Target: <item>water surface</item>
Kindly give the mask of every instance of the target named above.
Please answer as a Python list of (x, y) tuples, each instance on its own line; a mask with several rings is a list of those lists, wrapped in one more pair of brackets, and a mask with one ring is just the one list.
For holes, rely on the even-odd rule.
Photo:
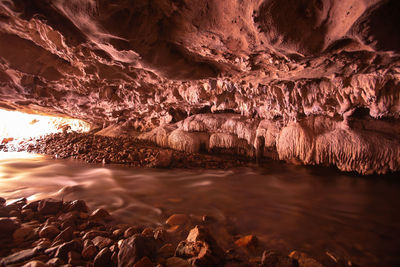
[(112, 212), (113, 216), (125, 222), (149, 225), (160, 224), (173, 213), (214, 216), (221, 225), (229, 225), (241, 234), (256, 234), (263, 246), (287, 253), (294, 249), (306, 252), (325, 263), (327, 252), (349, 260), (362, 266), (400, 266), (400, 184), (397, 175), (382, 177), (364, 177), (341, 173), (337, 171), (329, 169), (294, 166), (273, 162), (260, 169), (245, 168), (232, 170), (163, 170), (130, 168), (119, 166), (107, 166), (91, 165), (69, 160), (52, 160), (42, 156), (16, 153), (0, 153), (0, 195), (8, 199), (26, 197), (31, 200), (45, 198), (84, 199), (91, 208), (103, 207)]

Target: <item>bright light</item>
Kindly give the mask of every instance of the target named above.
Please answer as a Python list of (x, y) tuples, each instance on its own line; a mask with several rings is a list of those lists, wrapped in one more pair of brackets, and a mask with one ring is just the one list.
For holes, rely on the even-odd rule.
[(0, 145), (4, 138), (22, 139), (42, 136), (53, 133), (57, 133), (65, 131), (88, 132), (91, 125), (81, 120), (58, 117), (35, 115), (12, 111), (0, 110)]

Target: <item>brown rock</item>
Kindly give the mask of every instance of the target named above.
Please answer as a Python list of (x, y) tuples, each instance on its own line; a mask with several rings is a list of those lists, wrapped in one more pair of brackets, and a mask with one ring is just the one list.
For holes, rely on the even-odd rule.
[(82, 250), (82, 255), (83, 259), (87, 260), (91, 260), (97, 255), (98, 251), (98, 250), (95, 245), (90, 245), (86, 247)]
[(93, 212), (89, 217), (92, 220), (102, 220), (107, 221), (112, 219), (111, 216), (106, 210), (102, 209), (98, 209), (94, 211)]
[(173, 152), (170, 150), (161, 150), (157, 155), (155, 159), (154, 166), (154, 167), (161, 168), (166, 168), (170, 167), (171, 163), (173, 159)]
[(93, 267), (109, 267), (111, 264), (111, 258), (112, 254), (108, 247), (102, 249), (96, 256), (93, 263)]
[(45, 200), (41, 200), (38, 205), (38, 212), (43, 215), (54, 214), (59, 213), (57, 212), (61, 211), (63, 202), (58, 200), (50, 199), (43, 199)]
[(75, 200), (71, 202), (68, 202), (64, 203), (64, 207), (63, 209), (68, 212), (75, 211), (87, 213), (88, 212), (88, 208), (85, 201), (81, 200)]
[(38, 209), (39, 204), (40, 200), (36, 200), (38, 201), (33, 201), (29, 203), (28, 203), (22, 207), (23, 210), (28, 209), (29, 209), (36, 212)]
[(6, 200), (4, 198), (0, 197), (0, 207), (4, 206), (6, 202)]
[(120, 247), (120, 250), (118, 254), (118, 267), (127, 266), (132, 266), (142, 258), (146, 256), (150, 258), (154, 258), (156, 250), (156, 244), (154, 238), (147, 237), (137, 234), (123, 241)]
[(0, 261), (0, 266), (6, 266), (23, 262), (31, 259), (39, 255), (43, 250), (43, 249), (35, 247), (35, 248), (28, 249), (17, 252), (4, 258)]
[(114, 241), (108, 238), (100, 236), (96, 236), (92, 241), (94, 245), (100, 249), (100, 250), (113, 244), (114, 242)]
[(297, 260), (300, 267), (323, 267), (323, 265), (316, 260), (312, 258), (306, 254), (301, 252), (296, 251), (292, 251), (289, 255), (290, 258)]
[(182, 225), (186, 224), (189, 220), (189, 217), (187, 215), (183, 214), (175, 214), (171, 216), (166, 220), (166, 224), (170, 226)]
[(98, 236), (109, 237), (109, 232), (106, 231), (92, 230), (88, 232), (81, 238), (84, 239), (82, 240), (93, 239)]
[(71, 227), (69, 227), (67, 228), (58, 234), (55, 238), (53, 242), (53, 244), (55, 244), (59, 242), (63, 242), (70, 241), (73, 237), (73, 228)]
[(66, 262), (68, 261), (68, 253), (71, 251), (81, 252), (82, 248), (82, 244), (77, 240), (71, 240), (73, 241), (66, 242), (59, 246), (58, 247), (54, 256), (59, 258)]
[(299, 266), (297, 260), (291, 258), (283, 255), (278, 252), (272, 251), (264, 251), (262, 257), (261, 262), (261, 266), (264, 267), (297, 267)]
[(252, 235), (247, 235), (235, 241), (235, 244), (240, 247), (247, 247), (245, 248), (252, 247), (256, 247), (258, 242), (256, 236)]
[(124, 233), (124, 238), (128, 238), (136, 234), (139, 234), (140, 232), (140, 230), (136, 227), (130, 227), (126, 229)]
[(155, 266), (153, 264), (148, 257), (144, 256), (146, 257), (144, 257), (136, 263), (135, 263), (133, 267), (151, 267)]
[(56, 227), (54, 225), (50, 225), (42, 228), (39, 232), (39, 237), (43, 238), (47, 238), (52, 239), (58, 235), (60, 234), (60, 230)]

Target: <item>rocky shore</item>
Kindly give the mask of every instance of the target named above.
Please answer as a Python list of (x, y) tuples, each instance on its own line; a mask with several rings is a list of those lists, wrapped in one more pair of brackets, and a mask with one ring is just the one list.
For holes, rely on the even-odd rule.
[(148, 141), (127, 137), (109, 137), (91, 134), (77, 133), (59, 133), (57, 134), (52, 134), (39, 138), (35, 138), (28, 140), (17, 140), (7, 139), (0, 143), (0, 151), (17, 151), (19, 152), (24, 151), (48, 155), (58, 159), (77, 159), (88, 163), (121, 164), (137, 167), (181, 168), (197, 168), (220, 169), (230, 168), (240, 166), (244, 166), (248, 164), (248, 158), (229, 155), (215, 155), (196, 153), (191, 153), (169, 149), (159, 147)]
[[(59, 266), (91, 266), (98, 267), (123, 266), (146, 267), (156, 266), (160, 267), (215, 266), (323, 266), (318, 262), (303, 253), (294, 251), (287, 256), (275, 251), (263, 250), (257, 240), (256, 236), (250, 235), (238, 237), (228, 235), (222, 239), (215, 240), (213, 233), (215, 221), (206, 215), (198, 218), (188, 216), (184, 214), (175, 214), (168, 218), (165, 223), (153, 228), (135, 225), (121, 224), (104, 209), (97, 209), (90, 212), (85, 202), (81, 200), (67, 201), (52, 199), (46, 199), (29, 202), (24, 198), (6, 203), (6, 199), (0, 198), (0, 266), (22, 266), (26, 267)], [(337, 266), (355, 266), (345, 262), (337, 262)]]

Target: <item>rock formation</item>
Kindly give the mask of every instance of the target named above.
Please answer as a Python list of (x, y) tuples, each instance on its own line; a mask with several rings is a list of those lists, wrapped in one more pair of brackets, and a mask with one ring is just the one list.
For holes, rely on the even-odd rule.
[(364, 174), (400, 171), (400, 45), (399, 22), (400, 2), (395, 0), (250, 0), (246, 1), (188, 0), (107, 1), (99, 0), (1, 0), (0, 5), (0, 108), (47, 114), (57, 114), (82, 119), (100, 127), (120, 127), (144, 132), (139, 137), (174, 149), (192, 152), (205, 150), (240, 154), (252, 157), (274, 156), (280, 159), (308, 164), (334, 165), (345, 171), (356, 171)]

